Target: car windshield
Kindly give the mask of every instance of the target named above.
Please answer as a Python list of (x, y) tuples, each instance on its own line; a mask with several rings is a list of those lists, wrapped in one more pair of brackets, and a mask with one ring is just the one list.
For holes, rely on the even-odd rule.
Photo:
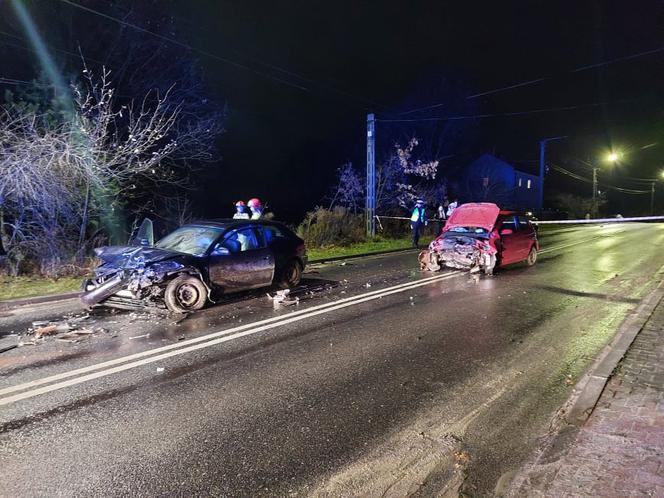
[(220, 228), (204, 227), (181, 227), (165, 237), (158, 242), (154, 247), (199, 256), (203, 255), (210, 246), (218, 237), (224, 231)]
[(461, 233), (487, 234), (489, 232), (485, 229), (480, 227), (466, 227), (456, 226), (458, 227), (454, 227), (449, 230), (450, 232)]

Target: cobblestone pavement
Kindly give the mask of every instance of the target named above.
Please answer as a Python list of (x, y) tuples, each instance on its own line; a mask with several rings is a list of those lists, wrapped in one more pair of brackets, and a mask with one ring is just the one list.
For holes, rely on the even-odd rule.
[(531, 496), (568, 497), (664, 497), (664, 303), (662, 301), (637, 337), (606, 386), (595, 409), (588, 420), (580, 430), (569, 452), (555, 464), (556, 471), (527, 494)]

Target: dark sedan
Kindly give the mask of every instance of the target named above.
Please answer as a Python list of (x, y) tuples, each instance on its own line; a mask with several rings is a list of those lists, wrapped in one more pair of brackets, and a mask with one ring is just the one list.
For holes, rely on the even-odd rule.
[(89, 306), (97, 305), (124, 308), (134, 308), (148, 306), (165, 306), (173, 312), (196, 311), (220, 295), (275, 285), (284, 288), (296, 286), (299, 282), (307, 261), (305, 242), (281, 223), (261, 220), (220, 220), (198, 222), (182, 226), (153, 245), (101, 247), (95, 251), (103, 263), (95, 269), (95, 277), (84, 282), (83, 303)]

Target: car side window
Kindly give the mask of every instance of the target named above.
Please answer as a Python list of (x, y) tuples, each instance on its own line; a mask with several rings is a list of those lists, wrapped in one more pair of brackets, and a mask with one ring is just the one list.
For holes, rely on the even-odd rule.
[(518, 216), (518, 218), (519, 228), (523, 230), (528, 229), (529, 225), (527, 218), (524, 216)]
[(262, 226), (262, 231), (264, 235), (265, 241), (268, 245), (276, 239), (281, 238), (286, 238), (282, 232), (278, 227), (274, 226)]
[(243, 229), (234, 230), (227, 234), (223, 241), (219, 244), (226, 248), (231, 254), (235, 254), (260, 248), (261, 247), (253, 227), (241, 228)]
[(512, 216), (506, 217), (502, 219), (501, 230), (504, 229), (510, 229), (514, 231), (518, 229), (517, 225), (515, 222), (515, 218)]

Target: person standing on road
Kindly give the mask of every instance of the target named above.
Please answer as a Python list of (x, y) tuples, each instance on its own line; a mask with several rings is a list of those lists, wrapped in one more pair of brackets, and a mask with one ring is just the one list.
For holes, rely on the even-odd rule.
[(422, 226), (427, 224), (427, 220), (425, 211), (424, 206), (424, 202), (422, 199), (418, 199), (412, 213), (410, 220), (411, 224), (412, 236), (412, 243), (414, 248), (418, 248), (419, 246), (420, 229)]
[(448, 218), (452, 215), (453, 211), (457, 208), (458, 204), (458, 199), (455, 197), (451, 203), (449, 205), (447, 211), (447, 218)]
[(446, 221), (446, 204), (449, 204), (446, 199), (440, 203), (437, 209), (437, 217), (436, 215), (437, 222), (437, 233), (434, 235), (438, 235), (441, 231)]

